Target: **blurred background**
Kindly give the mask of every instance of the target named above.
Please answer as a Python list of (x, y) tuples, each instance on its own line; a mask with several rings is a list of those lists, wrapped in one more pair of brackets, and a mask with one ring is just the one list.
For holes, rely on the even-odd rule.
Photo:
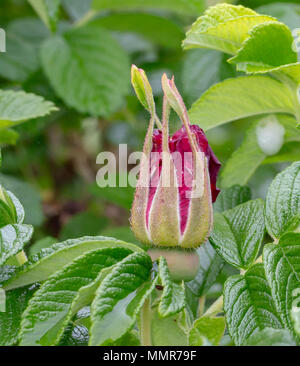
[[(217, 51), (199, 50), (183, 51), (181, 45), (185, 33), (194, 20), (209, 6), (218, 3), (210, 0), (170, 1), (97, 0), (93, 2), (89, 0), (61, 0), (61, 6), (50, 16), (50, 27), (46, 27), (28, 1), (22, 0), (1, 0), (0, 27), (6, 30), (8, 52), (0, 54), (0, 89), (24, 90), (40, 95), (54, 102), (59, 110), (46, 117), (35, 119), (14, 127), (13, 132), (0, 139), (2, 150), (1, 184), (16, 194), (25, 207), (26, 222), (35, 225), (33, 252), (56, 241), (87, 235), (107, 235), (136, 243), (130, 230), (128, 221), (134, 188), (99, 188), (96, 184), (96, 174), (100, 166), (96, 164), (96, 155), (102, 151), (117, 152), (119, 143), (128, 143), (129, 152), (141, 150), (148, 123), (148, 115), (139, 103), (130, 86), (130, 65), (134, 63), (146, 71), (155, 94), (158, 112), (161, 108), (161, 96), (160, 79), (163, 72), (173, 75), (188, 107), (211, 85), (227, 78), (238, 76), (234, 67), (226, 62), (227, 57)], [(87, 39), (67, 38), (75, 57), (82, 57), (82, 70), (69, 71), (69, 79), (65, 82), (74, 94), (82, 94), (82, 105), (69, 100), (55, 82), (56, 55), (48, 41), (55, 35), (89, 23), (103, 30), (103, 45), (98, 48), (93, 47), (93, 34), (86, 34)], [(224, 164), (241, 144), (250, 121), (240, 120), (208, 131), (207, 135), (209, 142), (220, 161)], [(300, 0), (279, 3), (271, 0), (244, 0), (234, 2), (253, 8), (262, 13), (275, 16), (284, 22), (292, 29), (300, 26)], [(285, 166), (284, 158), (274, 163), (270, 159), (259, 167), (249, 181), (253, 197), (264, 197), (266, 189), (275, 174)], [(83, 85), (85, 61), (96, 77), (105, 77), (107, 81), (107, 94), (98, 96), (92, 81), (90, 86)], [(86, 106), (84, 99), (84, 93), (91, 93), (95, 98), (93, 106)], [(96, 62), (105, 52), (111, 56), (110, 60)], [(173, 132), (179, 127), (178, 122), (174, 117)], [(46, 57), (53, 50), (53, 58), (51, 62)], [(82, 41), (84, 50), (74, 43)], [(53, 0), (52, 5), (59, 2)]]

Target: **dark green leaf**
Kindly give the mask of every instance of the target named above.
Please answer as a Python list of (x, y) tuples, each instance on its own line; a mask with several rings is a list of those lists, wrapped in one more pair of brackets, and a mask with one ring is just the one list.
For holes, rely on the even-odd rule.
[(224, 309), (229, 332), (236, 345), (242, 345), (253, 333), (268, 327), (279, 329), (282, 328), (281, 321), (273, 302), (270, 288), (264, 274), (264, 269), (262, 264), (256, 264), (246, 272), (245, 276), (237, 275), (229, 277), (225, 283), (224, 288)]
[(162, 295), (159, 303), (158, 310), (158, 314), (163, 318), (171, 316), (176, 314), (183, 310), (185, 306), (185, 295), (184, 284), (178, 284), (172, 281), (168, 267), (166, 259), (160, 256), (159, 261), (159, 275), (163, 289)]
[(269, 244), (264, 247), (263, 258), (265, 268), (266, 276), (268, 280), (276, 306), (277, 310), (280, 315), (284, 325), (292, 331), (294, 330), (293, 323), (291, 316), (291, 312), (293, 305), (294, 296), (296, 295), (294, 291), (300, 288), (300, 233), (287, 233), (279, 240), (279, 244)]
[[(126, 54), (116, 41), (112, 38), (108, 32), (100, 27), (91, 25), (87, 25), (69, 30), (61, 36), (57, 36), (46, 40), (41, 49), (41, 57), (44, 70), (57, 94), (62, 98), (67, 105), (74, 108), (80, 112), (88, 113), (94, 116), (108, 116), (122, 106), (123, 97), (128, 93), (129, 86), (129, 61)], [(76, 78), (72, 77), (76, 74)]]
[(215, 250), (208, 241), (200, 246), (197, 250), (199, 257), (199, 270), (194, 280), (187, 283), (187, 285), (193, 293), (199, 297), (205, 295), (210, 288), (215, 282), (218, 276), (224, 265), (223, 259), (219, 256)]
[(26, 287), (6, 292), (6, 310), (4, 313), (0, 312), (0, 346), (7, 346), (12, 345), (17, 343), (18, 333), (20, 329), (21, 317), (23, 312), (26, 308), (28, 302), (31, 297), (36, 290), (36, 287)]
[(299, 198), (300, 184), (300, 162), (295, 162), (286, 169), (277, 175), (271, 184), (267, 192), (265, 213), (266, 221), (266, 225), (268, 232), (274, 239), (278, 239), (284, 232), (295, 229), (300, 224), (300, 202)]
[(88, 252), (96, 249), (122, 247), (133, 251), (143, 252), (143, 250), (136, 246), (113, 238), (100, 236), (96, 237), (84, 237), (76, 239), (72, 239), (59, 243), (53, 245), (49, 248), (43, 249), (37, 254), (30, 258), (29, 258), (28, 262), (16, 270), (14, 274), (11, 274), (11, 278), (3, 286), (4, 288), (9, 289), (25, 286), (25, 285), (40, 281), (44, 281), (48, 279), (48, 277), (65, 266), (69, 264), (78, 257)]
[(263, 216), (264, 205), (262, 200), (258, 199), (241, 204), (230, 210), (225, 211), (223, 214), (217, 213), (214, 220), (214, 228), (209, 240), (220, 256), (224, 258), (229, 263), (239, 268), (248, 268), (252, 265), (256, 258), (263, 240), (265, 234), (264, 215)]
[(79, 310), (90, 303), (94, 296), (94, 292), (108, 272), (103, 270), (113, 266), (131, 253), (130, 249), (119, 247), (111, 248), (97, 249), (82, 256), (50, 277), (35, 294), (23, 315), (20, 334), (21, 345), (55, 345), (59, 340), (72, 317)]
[(222, 189), (215, 203), (214, 204), (214, 211), (218, 212), (222, 212), (233, 208), (240, 204), (241, 204), (250, 200), (251, 198), (251, 192), (249, 187), (247, 186), (243, 186), (236, 184), (226, 189)]
[(144, 253), (133, 253), (117, 264), (107, 277), (106, 277), (97, 290), (96, 295), (91, 307), (91, 314), (92, 321), (90, 345), (105, 345), (114, 342), (120, 338), (132, 328), (136, 321), (136, 317), (145, 300), (152, 293), (156, 281), (149, 281), (152, 267), (152, 262), (149, 256)]

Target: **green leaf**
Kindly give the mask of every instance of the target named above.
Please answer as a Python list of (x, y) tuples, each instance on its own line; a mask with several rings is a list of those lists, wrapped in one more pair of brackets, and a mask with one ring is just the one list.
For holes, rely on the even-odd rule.
[(292, 331), (294, 330), (291, 314), (295, 292), (300, 288), (300, 233), (288, 233), (281, 237), (278, 244), (269, 244), (264, 247), (263, 258), (266, 275), (270, 286), (277, 310), (280, 315), (284, 325)]
[(271, 292), (264, 274), (264, 269), (262, 264), (256, 264), (248, 270), (244, 276), (238, 275), (229, 277), (225, 283), (224, 288), (224, 309), (229, 332), (236, 345), (242, 345), (254, 333), (268, 327), (279, 329), (283, 327), (272, 299)]
[(247, 186), (242, 186), (238, 184), (235, 184), (226, 189), (222, 189), (215, 203), (214, 204), (214, 211), (217, 212), (222, 212), (233, 208), (240, 204), (241, 204), (250, 200), (251, 200), (251, 191), (249, 187)]
[(20, 329), (21, 318), (22, 314), (26, 308), (28, 302), (31, 297), (36, 290), (36, 287), (26, 287), (6, 292), (6, 310), (4, 313), (0, 312), (0, 346), (8, 346), (13, 345), (17, 343), (18, 334)]
[(151, 328), (152, 338), (152, 346), (179, 346), (183, 347), (184, 346), (188, 346), (188, 339), (187, 335), (184, 330), (180, 327), (180, 323), (182, 315), (182, 313), (171, 316), (167, 318), (161, 318), (158, 313), (156, 306), (152, 310)]
[(13, 33), (9, 29), (6, 34), (6, 53), (1, 53), (0, 64), (0, 75), (4, 78), (14, 81), (24, 82), (26, 79), (38, 69), (39, 65), (37, 51), (33, 45), (27, 42), (17, 34)]
[(185, 295), (184, 284), (178, 284), (172, 281), (166, 260), (165, 258), (161, 257), (159, 259), (159, 275), (163, 289), (162, 296), (161, 296), (158, 308), (158, 314), (163, 318), (171, 316), (176, 314), (183, 310), (185, 306)]
[(134, 330), (132, 330), (113, 343), (108, 346), (126, 346), (124, 347), (133, 346), (141, 346), (140, 341), (138, 334), (138, 332)]
[(195, 321), (193, 327), (190, 331), (189, 336), (189, 346), (203, 346), (205, 342), (204, 340), (206, 339), (213, 345), (217, 346), (220, 342), (225, 330), (225, 317), (215, 317), (203, 316)]
[(256, 259), (265, 234), (264, 214), (263, 216), (264, 205), (262, 199), (257, 199), (241, 204), (230, 210), (225, 211), (222, 215), (219, 213), (215, 214), (214, 225), (213, 231), (209, 239), (211, 244), (212, 244), (220, 256), (224, 258), (229, 263), (236, 267), (245, 269), (250, 267)]
[(237, 150), (235, 150), (231, 157), (227, 161), (221, 173), (221, 184), (223, 188), (229, 187), (235, 184), (245, 185), (249, 180), (256, 170), (262, 163), (267, 156), (261, 149), (258, 144), (257, 139), (257, 135), (256, 130), (258, 122), (255, 122), (247, 131), (242, 143)]
[(54, 31), (56, 30), (56, 26), (59, 16), (60, 0), (28, 0), (28, 1), (37, 13), (50, 30)]
[(219, 256), (215, 250), (208, 241), (200, 246), (197, 251), (199, 258), (199, 270), (195, 278), (186, 285), (193, 293), (199, 297), (205, 295), (210, 288), (215, 282), (218, 276), (224, 265), (223, 259)]
[(29, 256), (32, 256), (36, 254), (42, 250), (42, 249), (47, 248), (56, 243), (57, 241), (57, 239), (53, 237), (49, 236), (47, 236), (35, 242), (28, 248), (28, 252)]
[(267, 231), (274, 239), (278, 239), (284, 232), (295, 229), (300, 224), (300, 202), (299, 198), (300, 182), (300, 162), (298, 161), (289, 166), (289, 167), (277, 175), (271, 184), (267, 192), (265, 214)]
[(0, 131), (0, 144), (13, 145), (15, 145), (19, 137), (19, 134), (13, 130), (9, 129), (3, 129), (1, 130)]
[(275, 163), (292, 162), (299, 161), (300, 142), (291, 142), (283, 145), (281, 149), (277, 155), (267, 157), (264, 161), (263, 164), (271, 164)]
[(260, 114), (275, 113), (285, 113), (294, 114), (293, 97), (289, 89), (280, 82), (267, 76), (247, 76), (233, 79), (228, 79), (211, 87), (193, 104), (189, 112), (190, 117), (193, 123), (198, 122), (204, 130), (207, 130), (226, 123), (239, 119)]
[(43, 97), (21, 91), (4, 90), (0, 90), (0, 128), (10, 127), (23, 122), (29, 119), (31, 119), (44, 116), (57, 109), (52, 102), (45, 101)]
[(75, 325), (71, 324), (69, 325), (68, 325), (58, 345), (59, 346), (86, 346), (88, 345), (89, 335), (88, 330), (85, 326), (81, 325)]
[(243, 44), (242, 48), (239, 49), (237, 55), (228, 61), (237, 64), (237, 70), (248, 72), (267, 72), (279, 66), (297, 62), (297, 55), (292, 48), (292, 44), (294, 40), (290, 30), (285, 24), (274, 22), (258, 25), (249, 32), (250, 36)]
[(28, 225), (20, 224), (15, 224), (11, 225), (7, 225), (1, 228), (0, 229), (0, 265), (6, 262), (7, 259), (21, 251), (26, 243), (30, 240), (31, 236), (32, 236), (33, 230), (32, 226)]
[(215, 51), (211, 50), (206, 50), (196, 49), (188, 52), (183, 61), (181, 83), (182, 81), (182, 88), (188, 102), (190, 104), (197, 100), (201, 94), (214, 84), (220, 81), (220, 74), (219, 70), (221, 65), (222, 58), (221, 54)]
[[(28, 183), (18, 179), (12, 176), (0, 174), (0, 181), (3, 186), (8, 189), (15, 194), (18, 198), (18, 200), (14, 195), (13, 204), (17, 210), (17, 217), (15, 222), (20, 223), (24, 222), (36, 226), (40, 226), (44, 219), (44, 215), (42, 209), (42, 204), (40, 195), (32, 185)], [(24, 208), (26, 212), (26, 216), (25, 218)]]
[(11, 274), (11, 278), (2, 286), (6, 289), (11, 289), (24, 286), (36, 282), (47, 280), (49, 276), (69, 264), (75, 259), (83, 254), (96, 249), (120, 247), (129, 249), (132, 251), (143, 252), (143, 250), (136, 246), (113, 238), (109, 238), (101, 236), (95, 237), (87, 237), (89, 236), (76, 239), (72, 239), (59, 243), (53, 245), (49, 248), (43, 249), (37, 254), (30, 258), (27, 263), (20, 267), (18, 269), (15, 274)]
[(96, 295), (91, 307), (91, 316), (92, 322), (90, 342), (91, 346), (105, 345), (109, 344), (117, 340), (127, 332), (131, 330), (135, 323), (137, 315), (146, 298), (150, 295), (154, 288), (156, 281), (150, 281), (150, 274), (152, 267), (152, 262), (149, 256), (144, 253), (133, 253), (117, 264), (107, 277), (103, 281), (97, 290)]
[(203, 0), (125, 0), (93, 0), (92, 4), (92, 8), (96, 10), (129, 10), (134, 9), (138, 10), (147, 9), (160, 9), (172, 11), (181, 14), (187, 14), (193, 16), (199, 14), (204, 10), (205, 4)]
[[(83, 27), (73, 28), (62, 35), (51, 38), (44, 42), (41, 49), (41, 57), (44, 70), (51, 84), (57, 93), (69, 107), (73, 107), (78, 111), (84, 113), (88, 113), (94, 116), (102, 116), (107, 117), (113, 112), (120, 108), (123, 102), (123, 97), (127, 94), (129, 87), (129, 61), (127, 55), (115, 40), (108, 32), (100, 27), (91, 25), (88, 25)], [(76, 74), (76, 78), (72, 77)]]
[(3, 290), (0, 286), (0, 312), (5, 312), (6, 310), (6, 297), (5, 290)]
[(113, 266), (131, 253), (130, 249), (119, 247), (114, 248), (108, 248), (98, 249), (88, 253), (78, 258), (73, 262), (49, 278), (34, 295), (23, 315), (20, 334), (20, 345), (53, 345), (57, 344), (65, 329), (74, 314), (84, 306), (89, 304), (93, 298), (95, 290), (99, 284), (108, 273), (103, 270)]
[(97, 24), (111, 31), (128, 32), (132, 32), (140, 34), (146, 39), (163, 47), (170, 48), (179, 49), (184, 35), (183, 31), (177, 24), (166, 18), (155, 15), (144, 13), (122, 13), (118, 14), (112, 14), (98, 19), (92, 22), (92, 24)]
[(290, 332), (286, 329), (280, 329), (266, 328), (257, 332), (248, 338), (244, 345), (249, 346), (295, 346), (297, 345), (293, 337)]
[(274, 21), (275, 19), (271, 17), (263, 15), (259, 15), (254, 11), (248, 8), (226, 4), (219, 4), (206, 10), (205, 14), (198, 19), (187, 33), (186, 38), (183, 43), (183, 47), (186, 49), (201, 47), (202, 48), (208, 48), (217, 50), (234, 55), (242, 45), (242, 44), (249, 36), (248, 32), (255, 26), (265, 22)]

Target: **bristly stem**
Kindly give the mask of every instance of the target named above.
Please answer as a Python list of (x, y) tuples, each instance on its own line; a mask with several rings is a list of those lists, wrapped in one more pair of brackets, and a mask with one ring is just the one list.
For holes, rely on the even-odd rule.
[(144, 346), (151, 346), (152, 344), (151, 329), (151, 300), (149, 296), (145, 301), (141, 310), (140, 327), (140, 333), (141, 345)]

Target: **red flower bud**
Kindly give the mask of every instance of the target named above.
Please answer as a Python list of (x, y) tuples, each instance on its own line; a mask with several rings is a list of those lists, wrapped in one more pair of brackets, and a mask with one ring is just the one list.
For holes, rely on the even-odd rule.
[[(162, 129), (154, 129), (154, 121), (156, 116), (152, 115), (144, 146), (144, 153), (141, 163), (139, 180), (132, 209), (131, 222), (132, 228), (137, 238), (143, 242), (157, 246), (178, 246), (186, 248), (192, 248), (197, 247), (205, 241), (209, 235), (212, 227), (213, 214), (212, 205), (220, 191), (216, 187), (217, 174), (220, 168), (220, 163), (213, 152), (202, 129), (196, 125), (190, 125), (184, 104), (176, 88), (173, 80), (168, 80), (164, 75), (163, 80), (163, 86), (165, 94), (163, 124)], [(171, 105), (183, 122), (183, 126), (170, 138), (168, 132), (168, 114)]]

